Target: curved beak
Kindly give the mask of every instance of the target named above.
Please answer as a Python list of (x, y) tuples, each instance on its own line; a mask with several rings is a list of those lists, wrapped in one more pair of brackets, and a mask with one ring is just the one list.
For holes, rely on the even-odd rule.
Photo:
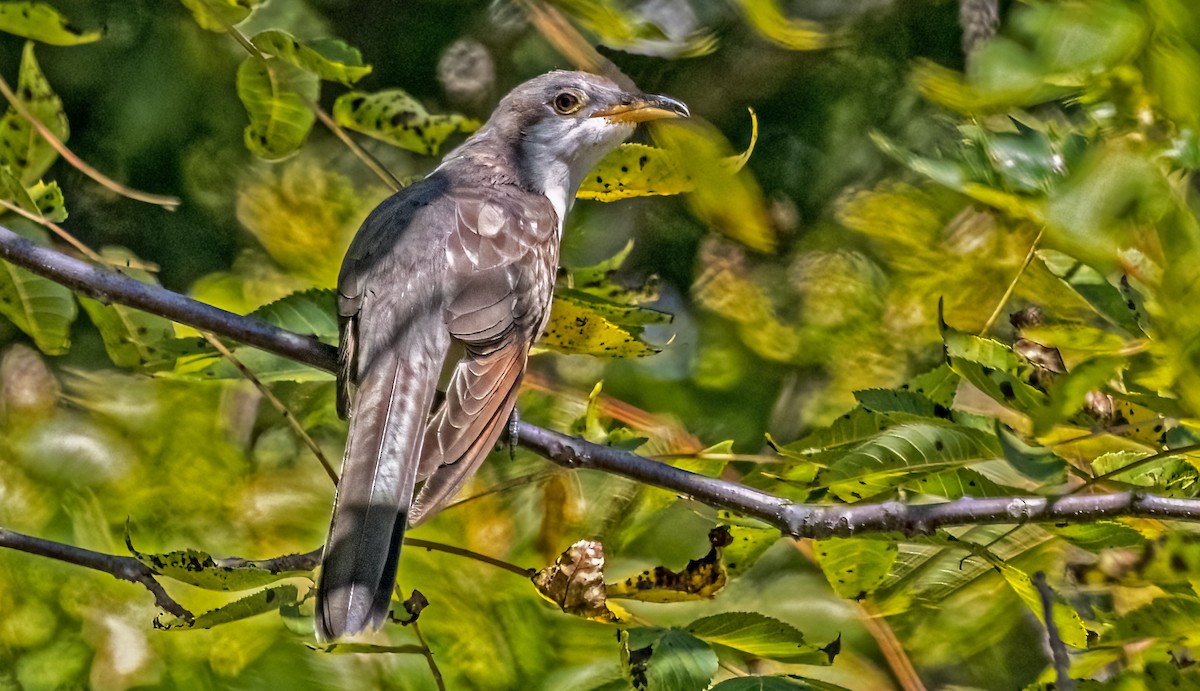
[(680, 101), (663, 95), (643, 94), (625, 94), (620, 97), (615, 105), (593, 112), (590, 117), (604, 117), (615, 123), (636, 123), (669, 118), (687, 118), (690, 114), (686, 105)]

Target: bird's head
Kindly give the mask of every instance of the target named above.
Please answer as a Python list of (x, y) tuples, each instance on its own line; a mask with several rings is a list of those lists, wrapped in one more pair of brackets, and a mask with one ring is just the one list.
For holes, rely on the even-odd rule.
[(537, 77), (518, 86), (502, 99), (488, 124), (502, 136), (515, 142), (518, 148), (517, 159), (523, 169), (522, 177), (548, 193), (554, 186), (565, 185), (571, 198), (583, 178), (606, 154), (631, 135), (638, 123), (658, 119), (688, 117), (688, 109), (682, 102), (665, 96), (651, 95), (623, 89), (607, 77), (581, 72), (555, 71)]

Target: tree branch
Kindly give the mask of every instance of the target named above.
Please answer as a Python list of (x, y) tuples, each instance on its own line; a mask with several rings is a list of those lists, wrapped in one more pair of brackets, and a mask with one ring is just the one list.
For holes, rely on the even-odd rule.
[(166, 612), (189, 621), (193, 619), (193, 615), (170, 597), (155, 578), (156, 573), (133, 557), (111, 555), (22, 534), (0, 527), (0, 546), (104, 572), (122, 580), (143, 585), (153, 594), (157, 605)]
[[(869, 504), (841, 505), (799, 504), (738, 484), (707, 477), (633, 454), (521, 422), (518, 426), (518, 444), (564, 467), (599, 470), (679, 493), (707, 505), (756, 518), (793, 537), (851, 536), (863, 532), (895, 532), (910, 536), (930, 533), (952, 525), (1013, 524), (1032, 522), (1085, 522), (1122, 516), (1200, 521), (1200, 500), (1157, 496), (1139, 491), (1053, 497), (964, 498), (936, 504), (908, 505), (898, 501)], [(144, 284), (103, 267), (97, 267), (36, 244), (0, 226), (0, 257), (77, 291), (106, 302), (116, 302), (147, 311), (331, 372), (336, 367), (336, 349), (311, 337), (302, 336), (194, 300), (151, 284)]]

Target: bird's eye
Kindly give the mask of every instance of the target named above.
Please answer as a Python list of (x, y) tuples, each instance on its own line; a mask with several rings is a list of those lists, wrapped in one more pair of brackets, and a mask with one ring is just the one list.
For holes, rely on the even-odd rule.
[(553, 106), (558, 113), (565, 115), (573, 113), (581, 107), (582, 103), (581, 96), (571, 91), (565, 91), (556, 95), (553, 100)]

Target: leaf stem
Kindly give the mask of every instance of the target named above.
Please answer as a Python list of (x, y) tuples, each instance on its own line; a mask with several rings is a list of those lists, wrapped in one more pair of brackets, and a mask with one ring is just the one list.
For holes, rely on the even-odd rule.
[(35, 117), (14, 93), (6, 80), (0, 75), (0, 91), (17, 113), (31, 124), (38, 134), (70, 164), (102, 186), (117, 194), (127, 198), (159, 206), (169, 211), (175, 211), (182, 202), (178, 197), (153, 194), (139, 191), (116, 182), (88, 164), (76, 155), (43, 123)]
[(1031, 263), (1045, 231), (1045, 226), (1042, 226), (1032, 242), (1020, 268), (1007, 287), (999, 302), (985, 324), (980, 333), (981, 336), (986, 336), (1000, 316), (1013, 293), (1020, 279)]

